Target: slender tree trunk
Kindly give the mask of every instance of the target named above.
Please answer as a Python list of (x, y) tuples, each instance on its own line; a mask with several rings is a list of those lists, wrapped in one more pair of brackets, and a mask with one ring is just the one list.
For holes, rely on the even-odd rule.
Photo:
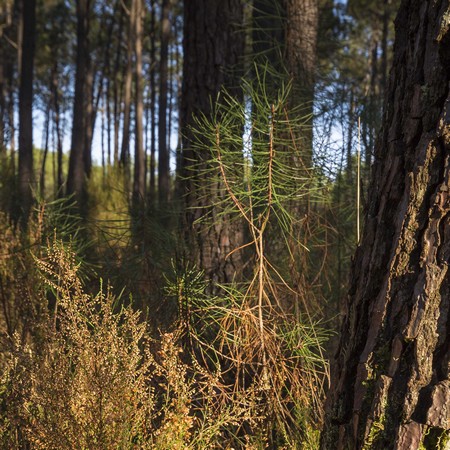
[[(182, 42), (183, 38), (182, 33), (182, 27), (181, 30), (181, 34), (176, 20), (174, 25), (175, 45), (175, 56), (176, 78), (176, 88), (177, 92), (176, 101), (176, 109), (179, 113), (181, 107), (182, 85), (182, 76), (180, 76), (180, 69), (182, 66), (182, 61), (180, 47), (182, 47)], [(178, 123), (177, 141), (176, 154), (176, 165), (175, 194), (178, 198), (180, 183), (180, 177), (182, 170), (182, 136), (181, 127)]]
[(380, 85), (381, 95), (384, 96), (387, 85), (388, 65), (388, 41), (389, 27), (389, 23), (391, 19), (390, 8), (390, 0), (383, 0), (382, 30), (381, 47), (381, 76)]
[(30, 212), (32, 200), (33, 166), (33, 130), (32, 126), (33, 84), (34, 59), (35, 41), (36, 17), (36, 4), (35, 0), (23, 0), (22, 10), (23, 16), (23, 31), (21, 57), (21, 69), (19, 99), (19, 201), (20, 204), (22, 219), (26, 221)]
[(150, 105), (150, 93), (148, 85), (146, 90), (145, 86), (144, 89), (143, 95), (144, 99), (144, 141), (143, 139), (144, 145), (144, 185), (147, 199), (151, 198), (149, 196), (148, 182), (147, 181), (149, 177), (149, 159), (150, 137), (150, 126), (151, 128), (150, 113), (151, 108)]
[(87, 85), (87, 73), (89, 69), (89, 50), (88, 41), (90, 0), (77, 0), (76, 4), (77, 8), (77, 37), (76, 68), (72, 132), (71, 149), (69, 161), (69, 170), (67, 184), (67, 194), (74, 194), (81, 207), (82, 197), (85, 193), (85, 176), (84, 149), (86, 141), (86, 128), (88, 119), (86, 108), (86, 103), (88, 98)]
[(102, 98), (101, 119), (101, 156), (102, 178), (102, 183), (103, 187), (105, 185), (106, 175), (106, 160), (105, 153), (106, 155), (105, 148), (105, 133), (106, 129), (105, 118), (106, 115), (105, 108), (104, 98)]
[[(107, 38), (104, 48), (103, 57), (101, 63), (101, 67), (94, 72), (92, 65), (91, 59), (88, 60), (88, 68), (86, 76), (86, 90), (87, 94), (86, 109), (86, 114), (87, 120), (84, 153), (83, 157), (86, 176), (90, 178), (92, 167), (92, 145), (97, 115), (105, 84), (106, 73), (110, 55), (111, 41)], [(115, 18), (115, 14), (113, 14), (109, 22), (107, 27), (105, 23), (99, 25), (101, 28), (105, 27), (107, 36), (111, 36), (114, 30)], [(118, 2), (116, 2), (114, 8), (115, 13), (118, 8)], [(95, 89), (97, 79), (97, 88)]]
[(8, 68), (8, 93), (9, 91), (8, 100), (8, 120), (9, 142), (10, 155), (11, 165), (11, 169), (12, 173), (16, 173), (16, 161), (15, 157), (16, 149), (16, 126), (14, 118), (15, 107), (14, 100), (14, 69), (11, 64)]
[(173, 63), (170, 62), (170, 58), (169, 56), (168, 78), (168, 82), (167, 105), (167, 122), (166, 143), (167, 151), (170, 159), (171, 149), (171, 142), (173, 119), (172, 115), (173, 113), (173, 94), (174, 76)]
[(151, 26), (150, 59), (151, 63), (150, 74), (151, 104), (151, 133), (150, 156), (150, 201), (152, 205), (155, 200), (156, 188), (155, 164), (156, 166), (156, 78), (156, 35), (155, 23), (156, 21), (155, 1), (151, 0)]
[(135, 107), (136, 111), (135, 126), (135, 151), (134, 172), (133, 199), (134, 207), (139, 207), (142, 203), (145, 197), (145, 160), (143, 140), (143, 89), (142, 66), (142, 22), (144, 14), (144, 5), (142, 0), (133, 0), (135, 3), (135, 53), (136, 57), (135, 92)]
[(120, 67), (122, 42), (123, 26), (125, 12), (124, 12), (122, 8), (119, 20), (119, 26), (117, 42), (117, 47), (115, 53), (114, 71), (113, 84), (113, 92), (114, 104), (113, 108), (114, 122), (114, 164), (117, 166), (119, 163), (119, 140), (120, 118), (120, 109), (121, 99), (118, 76)]
[[(91, 174), (92, 164), (92, 142), (98, 104), (94, 104), (94, 92), (95, 78), (90, 56), (86, 61), (85, 92), (84, 112), (85, 116), (84, 144), (83, 149), (83, 163), (84, 173), (87, 178), (89, 178)], [(101, 91), (101, 85), (98, 90)]]
[(60, 121), (61, 120), (60, 109), (59, 95), (58, 72), (58, 63), (55, 58), (52, 74), (52, 95), (54, 103), (54, 120), (56, 135), (57, 159), (57, 168), (56, 185), (57, 189), (56, 191), (59, 198), (63, 195), (63, 182), (64, 184), (63, 175), (63, 142)]
[[(183, 186), (184, 197), (186, 202), (186, 220), (189, 233), (189, 246), (195, 255), (197, 263), (211, 280), (221, 282), (229, 282), (241, 275), (242, 259), (239, 251), (227, 257), (231, 251), (241, 246), (244, 237), (239, 222), (232, 223), (226, 218), (218, 216), (216, 203), (220, 203), (223, 187), (219, 179), (214, 185), (206, 173), (209, 162), (207, 152), (201, 152), (192, 147), (194, 137), (189, 127), (195, 126), (194, 116), (204, 114), (207, 118), (211, 113), (211, 99), (215, 100), (222, 87), (226, 87), (231, 94), (242, 100), (242, 92), (239, 87), (240, 66), (244, 48), (244, 35), (240, 27), (243, 21), (243, 3), (239, 0), (191, 0), (184, 3), (184, 54), (181, 119), (183, 133), (181, 178), (185, 180)], [(198, 222), (199, 217), (208, 217), (207, 222)]]
[(353, 143), (353, 130), (355, 126), (354, 95), (353, 89), (351, 86), (350, 91), (350, 95), (348, 107), (347, 122), (347, 143), (346, 162), (347, 182), (349, 186), (353, 183), (353, 161), (352, 157)]
[(121, 166), (127, 168), (129, 164), (129, 148), (130, 134), (131, 112), (131, 101), (132, 79), (133, 46), (133, 35), (134, 33), (133, 26), (135, 11), (135, 4), (134, 0), (131, 0), (127, 46), (127, 62), (125, 74), (125, 78), (123, 106), (124, 115), (123, 116), (123, 123), (122, 140), (120, 162)]
[(450, 335), (449, 322), (450, 282), (448, 268), (450, 253), (450, 125), (448, 112), (450, 108), (450, 27), (448, 16), (450, 8), (447, 0), (403, 0), (397, 17), (393, 67), (389, 82), (383, 126), (376, 152), (364, 234), (354, 259), (350, 289), (340, 336), (340, 342), (333, 366), (331, 386), (327, 401), (325, 426), (322, 437), (322, 449), (377, 449), (416, 450), (424, 448), (440, 448), (437, 443), (448, 439), (450, 394)]
[(169, 169), (170, 157), (167, 145), (167, 111), (168, 89), (168, 52), (170, 36), (170, 28), (169, 13), (171, 5), (169, 0), (162, 0), (161, 23), (161, 40), (160, 63), (160, 69), (159, 73), (160, 79), (158, 122), (158, 184), (159, 204), (161, 208), (168, 203), (170, 183), (170, 174)]
[(370, 81), (369, 108), (369, 112), (365, 121), (366, 131), (363, 135), (363, 139), (368, 140), (364, 142), (366, 151), (365, 154), (365, 164), (367, 172), (366, 177), (367, 181), (370, 177), (372, 161), (372, 154), (374, 146), (374, 136), (376, 131), (373, 126), (377, 123), (377, 115), (380, 108), (380, 95), (378, 91), (378, 82), (377, 84), (378, 76), (378, 48), (379, 50), (378, 40), (374, 39), (372, 52), (371, 53), (371, 72)]
[(6, 152), (5, 126), (6, 120), (6, 79), (5, 72), (6, 58), (4, 44), (2, 37), (2, 33), (0, 30), (0, 43), (1, 41), (0, 50), (0, 154), (3, 156)]
[(111, 166), (111, 158), (112, 154), (111, 137), (112, 136), (111, 129), (112, 118), (111, 109), (111, 97), (110, 99), (111, 91), (111, 74), (107, 73), (107, 84), (105, 92), (104, 101), (106, 108), (106, 117), (107, 139), (107, 163), (108, 171)]
[(47, 107), (45, 122), (45, 139), (43, 153), (41, 168), (39, 180), (40, 195), (43, 200), (45, 197), (45, 184), (46, 180), (45, 173), (46, 164), (49, 147), (50, 128), (51, 118), (51, 108), (52, 98), (50, 98)]
[(10, 154), (11, 166), (12, 173), (15, 173), (15, 163), (16, 141), (15, 110), (14, 91), (15, 93), (14, 84), (15, 75), (14, 72), (14, 68), (12, 64), (7, 65), (8, 93), (9, 91), (8, 100), (8, 115), (9, 137)]
[(23, 59), (23, 49), (24, 27), (24, 17), (23, 12), (24, 4), (25, 0), (14, 0), (14, 8), (15, 8), (18, 20), (17, 23), (17, 74), (20, 81), (21, 76)]
[(12, 5), (7, 3), (0, 6), (0, 13), (4, 19), (3, 27), (0, 27), (0, 152), (6, 161), (7, 135), (7, 129), (6, 125), (8, 120), (8, 98), (7, 94), (8, 84), (8, 74), (9, 68), (12, 64), (9, 50), (7, 49), (9, 45), (7, 42), (10, 28), (12, 21)]

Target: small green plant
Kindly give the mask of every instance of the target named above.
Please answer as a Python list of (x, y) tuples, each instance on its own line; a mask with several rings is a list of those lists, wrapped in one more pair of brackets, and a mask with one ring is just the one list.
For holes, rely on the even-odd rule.
[(267, 70), (255, 67), (256, 82), (244, 85), (249, 101), (245, 104), (226, 94), (213, 105), (213, 118), (199, 117), (194, 132), (197, 136), (197, 152), (209, 152), (208, 164), (197, 167), (211, 183), (205, 190), (215, 202), (213, 215), (209, 210), (198, 220), (213, 228), (216, 220), (243, 223), (248, 242), (229, 253), (244, 251), (249, 264), (247, 274), (241, 282), (210, 288), (191, 272), (175, 277), (178, 281), (173, 290), (180, 305), (180, 322), (185, 330), (186, 345), (204, 366), (218, 369), (225, 392), (231, 395), (254, 392), (252, 415), (260, 418), (251, 424), (246, 423), (236, 430), (237, 435), (247, 427), (264, 442), (276, 449), (287, 444), (291, 449), (312, 438), (311, 422), (319, 423), (324, 381), (328, 374), (322, 351), (324, 335), (310, 313), (310, 307), (317, 304), (312, 286), (308, 284), (309, 276), (297, 272), (296, 267), (306, 268), (300, 261), (310, 251), (308, 247), (311, 236), (304, 224), (312, 217), (311, 205), (322, 200), (313, 172), (307, 164), (308, 153), (292, 130), (305, 130), (310, 118), (288, 109), (291, 85), (282, 83), (271, 101), (266, 88)]

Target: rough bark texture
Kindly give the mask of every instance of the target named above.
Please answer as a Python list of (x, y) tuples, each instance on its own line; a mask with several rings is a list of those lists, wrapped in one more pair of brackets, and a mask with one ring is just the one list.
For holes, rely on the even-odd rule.
[(394, 63), (389, 82), (384, 123), (376, 152), (370, 199), (363, 238), (354, 258), (351, 287), (341, 331), (340, 343), (334, 364), (332, 383), (327, 402), (325, 427), (322, 437), (322, 449), (390, 449), (413, 450), (421, 448), (443, 448), (444, 438), (450, 427), (449, 361), (450, 341), (449, 319), (450, 199), (450, 99), (449, 93), (450, 65), (450, 9), (448, 0), (403, 0), (396, 21), (396, 38), (394, 50)]
[(312, 92), (314, 84), (316, 65), (316, 55), (318, 24), (318, 5), (317, 0), (287, 0), (286, 48), (288, 67), (290, 74), (297, 84), (299, 84), (305, 92), (308, 101), (312, 101)]
[(286, 9), (287, 13), (286, 32), (286, 55), (288, 71), (293, 83), (293, 90), (291, 94), (290, 107), (301, 106), (302, 114), (311, 117), (305, 122), (305, 126), (294, 134), (298, 147), (305, 149), (303, 153), (303, 162), (307, 167), (311, 167), (312, 159), (313, 131), (312, 125), (315, 76), (316, 69), (318, 20), (319, 16), (317, 0), (287, 0)]
[[(194, 117), (203, 113), (207, 118), (211, 113), (211, 102), (217, 101), (217, 96), (223, 86), (227, 91), (241, 99), (242, 93), (239, 87), (239, 67), (244, 48), (244, 37), (240, 30), (243, 20), (243, 6), (241, 0), (191, 0), (184, 3), (184, 59), (181, 110), (181, 118), (183, 134), (182, 149), (182, 168), (181, 173), (187, 209), (186, 220), (191, 232), (191, 247), (195, 248), (197, 262), (211, 280), (222, 282), (231, 281), (237, 270), (239, 274), (241, 263), (240, 252), (235, 252), (232, 256), (225, 258), (230, 251), (240, 246), (242, 242), (242, 231), (230, 224), (226, 217), (218, 217), (214, 204), (221, 190), (220, 180), (213, 186), (204, 171), (208, 164), (209, 155), (206, 149), (202, 152), (192, 148), (193, 135), (190, 127), (195, 126)], [(201, 216), (208, 217), (207, 222), (197, 223), (196, 221)]]

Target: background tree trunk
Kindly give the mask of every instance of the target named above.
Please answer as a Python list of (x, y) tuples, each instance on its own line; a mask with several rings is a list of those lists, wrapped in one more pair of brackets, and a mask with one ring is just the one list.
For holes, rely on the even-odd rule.
[(318, 0), (287, 0), (286, 9), (287, 16), (286, 23), (286, 61), (289, 74), (293, 83), (293, 89), (290, 100), (290, 108), (300, 106), (301, 112), (307, 119), (301, 130), (297, 130), (293, 136), (296, 141), (296, 147), (303, 150), (301, 153), (305, 167), (310, 168), (312, 164), (313, 140), (313, 109), (317, 51), (317, 39), (319, 14), (318, 7)]
[(160, 207), (167, 204), (169, 195), (170, 179), (169, 165), (170, 161), (170, 157), (167, 142), (167, 112), (168, 90), (168, 53), (171, 28), (169, 18), (169, 13), (171, 5), (169, 0), (163, 0), (161, 14), (161, 41), (160, 64), (160, 72), (159, 70), (160, 81), (158, 119), (158, 185), (159, 201)]
[(150, 151), (150, 184), (149, 193), (150, 203), (153, 207), (154, 205), (156, 190), (156, 175), (155, 171), (156, 159), (156, 65), (156, 34), (155, 30), (156, 14), (155, 8), (156, 10), (155, 0), (151, 0), (150, 5), (151, 10), (150, 25), (151, 30), (150, 43), (150, 101), (151, 130), (150, 132), (151, 136)]
[(286, 35), (284, 28), (284, 22), (286, 19), (286, 9), (285, 0), (253, 0), (252, 19), (253, 24), (252, 31), (252, 48), (254, 57), (258, 61), (263, 61), (268, 60), (274, 68), (281, 71), (284, 63), (282, 59)]
[(89, 65), (89, 48), (88, 41), (90, 0), (77, 0), (77, 40), (76, 63), (76, 71), (73, 114), (73, 118), (71, 148), (69, 162), (69, 169), (67, 185), (67, 194), (75, 194), (78, 201), (82, 200), (85, 181), (84, 158), (84, 149), (86, 141), (86, 127), (88, 118), (86, 109), (87, 95), (87, 73)]
[(449, 117), (450, 43), (449, 5), (447, 0), (403, 0), (396, 22), (396, 38), (394, 50), (394, 63), (389, 84), (383, 126), (376, 152), (372, 186), (364, 234), (353, 263), (352, 280), (327, 402), (325, 426), (322, 437), (322, 449), (384, 449), (415, 450), (421, 448), (437, 448), (437, 441), (449, 427), (450, 382), (449, 377), (450, 336), (449, 323), (450, 282), (448, 271), (450, 252), (450, 129)]
[[(124, 96), (123, 101), (123, 121), (122, 140), (120, 160), (120, 165), (124, 167), (128, 172), (129, 154), (130, 127), (131, 119), (131, 107), (132, 85), (132, 78), (133, 46), (133, 38), (134, 32), (133, 27), (135, 11), (135, 4), (134, 0), (131, 0), (130, 5), (127, 45), (127, 62), (125, 74)], [(122, 14), (126, 14), (125, 10)]]
[(52, 70), (52, 74), (51, 93), (53, 101), (54, 117), (54, 121), (56, 133), (57, 143), (57, 160), (58, 158), (57, 167), (56, 191), (58, 197), (62, 197), (63, 193), (63, 152), (62, 133), (60, 123), (60, 104), (59, 97), (58, 74), (59, 72), (57, 59), (55, 59)]
[(318, 24), (318, 5), (317, 0), (287, 0), (286, 49), (288, 70), (295, 83), (297, 84), (306, 101), (312, 102), (316, 67), (316, 55)]
[(119, 166), (119, 139), (120, 117), (120, 107), (122, 96), (120, 92), (119, 77), (121, 55), (124, 18), (125, 14), (122, 7), (120, 10), (117, 43), (115, 53), (114, 67), (113, 72), (114, 72), (113, 83), (113, 102), (114, 130), (114, 165)]
[[(196, 151), (192, 146), (193, 134), (189, 127), (195, 126), (194, 116), (204, 114), (207, 118), (211, 113), (211, 100), (215, 101), (220, 90), (224, 87), (233, 95), (242, 98), (242, 93), (239, 87), (239, 67), (244, 47), (244, 35), (239, 28), (243, 21), (243, 6), (241, 0), (197, 0), (184, 2), (184, 58), (181, 109), (181, 121), (183, 133), (181, 178), (183, 179), (186, 204), (186, 220), (197, 263), (211, 280), (222, 282), (230, 281), (240, 269), (241, 263), (240, 251), (225, 259), (229, 252), (242, 245), (242, 232), (235, 222), (232, 226), (226, 217), (216, 217), (216, 203), (220, 194), (220, 180), (215, 187), (204, 171), (208, 164), (209, 156), (204, 152)], [(208, 216), (208, 222), (198, 223), (197, 218)]]
[(26, 221), (30, 211), (32, 199), (33, 163), (33, 128), (32, 123), (33, 87), (34, 54), (35, 48), (36, 8), (36, 4), (35, 0), (23, 0), (22, 8), (23, 20), (21, 47), (21, 66), (19, 100), (19, 180), (18, 184), (19, 192), (19, 204), (22, 210), (21, 212), (22, 218)]
[(6, 152), (5, 126), (6, 120), (6, 87), (5, 66), (6, 58), (2, 36), (2, 31), (0, 31), (0, 41), (2, 44), (0, 47), (0, 154), (3, 156)]
[(142, 0), (133, 0), (136, 2), (135, 9), (135, 43), (136, 65), (136, 71), (135, 78), (136, 82), (135, 93), (136, 112), (135, 125), (135, 155), (134, 174), (133, 197), (135, 207), (141, 204), (144, 199), (145, 193), (145, 160), (143, 138), (143, 91), (142, 68), (142, 22), (144, 14), (144, 5)]

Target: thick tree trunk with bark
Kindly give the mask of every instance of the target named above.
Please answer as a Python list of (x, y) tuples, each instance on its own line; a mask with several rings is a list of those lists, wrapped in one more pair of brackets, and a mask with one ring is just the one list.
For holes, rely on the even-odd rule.
[[(231, 94), (241, 98), (242, 94), (239, 88), (239, 73), (235, 70), (241, 62), (244, 46), (243, 34), (238, 31), (243, 21), (243, 8), (241, 0), (195, 0), (184, 2), (184, 59), (181, 110), (181, 120), (183, 133), (181, 171), (186, 204), (186, 220), (190, 235), (190, 248), (195, 254), (197, 263), (205, 272), (209, 279), (220, 282), (229, 282), (241, 268), (241, 254), (237, 251), (227, 258), (228, 254), (242, 244), (242, 231), (236, 223), (230, 224), (226, 217), (217, 216), (215, 203), (219, 201), (222, 190), (220, 180), (212, 184), (211, 173), (207, 174), (209, 156), (206, 150), (200, 151), (193, 148), (192, 143), (194, 138), (190, 127), (195, 126), (194, 116), (204, 114), (207, 118), (211, 113), (211, 101), (216, 101), (221, 88), (226, 87)], [(200, 217), (208, 217), (206, 222), (196, 222)]]
[(317, 39), (319, 14), (318, 7), (318, 0), (286, 0), (286, 7), (287, 16), (286, 21), (286, 58), (287, 66), (293, 85), (290, 101), (290, 108), (301, 106), (302, 114), (310, 117), (305, 122), (305, 126), (295, 132), (293, 137), (296, 141), (297, 148), (303, 149), (303, 163), (307, 168), (311, 167), (312, 161), (313, 131), (313, 106), (317, 51)]
[(346, 307), (326, 410), (325, 426), (322, 437), (322, 449), (382, 449), (415, 450), (421, 448), (439, 448), (450, 428), (450, 337), (449, 322), (450, 282), (448, 268), (450, 257), (450, 59), (450, 8), (448, 0), (403, 0), (396, 22), (396, 36), (393, 67), (389, 83), (383, 127), (376, 153), (372, 184), (364, 234), (353, 263), (352, 282)]
[(287, 0), (286, 47), (288, 70), (295, 83), (298, 85), (307, 101), (312, 102), (316, 65), (316, 55), (318, 24), (318, 4), (317, 0)]

